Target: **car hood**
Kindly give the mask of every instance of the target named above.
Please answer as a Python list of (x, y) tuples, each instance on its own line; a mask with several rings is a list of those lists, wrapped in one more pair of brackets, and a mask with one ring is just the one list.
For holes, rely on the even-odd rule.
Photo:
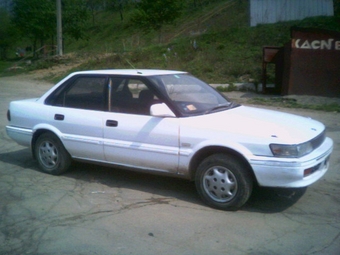
[(264, 139), (271, 143), (294, 144), (305, 142), (312, 139), (324, 131), (325, 128), (323, 124), (310, 118), (295, 115), (281, 112), (244, 106), (240, 106), (235, 108), (210, 114), (189, 118), (185, 121), (190, 126), (198, 127), (207, 131), (220, 132), (237, 135), (246, 139), (249, 138)]

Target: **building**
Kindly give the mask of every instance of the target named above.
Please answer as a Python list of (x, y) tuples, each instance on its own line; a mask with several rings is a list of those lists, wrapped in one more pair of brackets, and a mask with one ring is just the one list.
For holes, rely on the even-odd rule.
[(250, 25), (255, 26), (258, 24), (277, 23), (275, 22), (294, 20), (301, 20), (308, 17), (319, 16), (334, 16), (334, 11), (333, 0), (274, 0), (250, 0)]

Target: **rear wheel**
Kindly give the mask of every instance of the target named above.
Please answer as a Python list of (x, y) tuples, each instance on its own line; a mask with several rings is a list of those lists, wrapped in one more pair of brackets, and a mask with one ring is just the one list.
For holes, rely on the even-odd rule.
[(71, 163), (71, 158), (61, 142), (58, 137), (51, 133), (45, 133), (40, 135), (36, 142), (34, 150), (35, 150), (35, 154), (39, 164), (40, 169), (44, 172), (54, 175), (59, 175), (67, 171)]
[(231, 155), (223, 154), (215, 154), (204, 159), (197, 169), (195, 179), (196, 188), (200, 196), (205, 203), (212, 207), (225, 210), (235, 210), (244, 205), (249, 198), (251, 194), (253, 186), (253, 181), (249, 169), (246, 164)]

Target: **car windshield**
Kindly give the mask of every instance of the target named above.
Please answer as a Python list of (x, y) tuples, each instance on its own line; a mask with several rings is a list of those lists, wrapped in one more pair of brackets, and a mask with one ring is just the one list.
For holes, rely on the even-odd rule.
[(172, 74), (170, 75), (164, 75), (154, 76), (152, 79), (156, 84), (161, 91), (167, 96), (181, 113), (185, 115), (194, 115), (205, 114), (213, 112), (218, 111), (229, 109), (235, 105), (210, 86), (202, 81), (189, 74)]

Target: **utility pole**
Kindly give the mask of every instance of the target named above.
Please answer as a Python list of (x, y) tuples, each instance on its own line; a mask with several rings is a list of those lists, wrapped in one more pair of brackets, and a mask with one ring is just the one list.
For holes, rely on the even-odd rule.
[(61, 0), (56, 0), (57, 14), (57, 53), (60, 57), (61, 56), (63, 55), (63, 51), (62, 46), (63, 45), (62, 40), (62, 21), (61, 4)]

